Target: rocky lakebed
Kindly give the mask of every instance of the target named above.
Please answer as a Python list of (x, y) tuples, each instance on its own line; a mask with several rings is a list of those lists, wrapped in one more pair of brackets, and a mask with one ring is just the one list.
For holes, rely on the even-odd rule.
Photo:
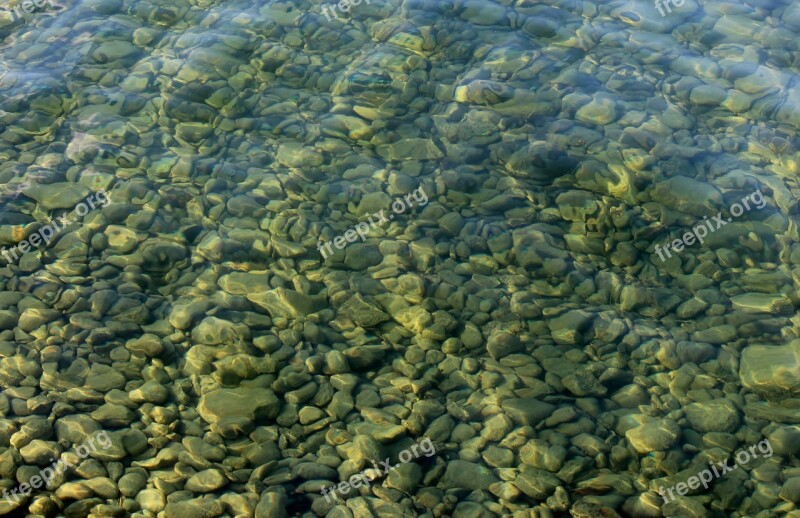
[[(11, 251), (95, 193), (108, 192), (108, 204), (89, 209), (47, 242), (0, 262), (0, 516), (169, 518), (390, 517), (519, 518), (800, 517), (800, 244), (798, 203), (800, 163), (800, 3), (787, 0), (687, 1), (664, 16), (647, 0), (372, 0), (324, 15), (331, 2), (300, 0), (66, 0), (17, 18), (0, 9), (0, 248)], [(658, 490), (684, 485), (695, 474), (764, 441), (771, 450), (667, 501)], [(704, 239), (660, 259), (654, 250), (718, 215), (725, 220)], [(363, 472), (371, 482), (330, 500), (322, 492)], [(729, 219), (731, 205), (758, 190), (766, 203)], [(392, 216), (360, 238), (346, 232), (381, 210)], [(60, 458), (72, 465), (31, 491), (31, 481)], [(401, 463), (402, 453), (428, 439), (436, 451)], [(83, 457), (76, 448), (105, 431), (110, 441)], [(424, 191), (427, 201), (392, 212), (394, 201)], [(318, 245), (340, 238), (342, 245), (323, 257)]]

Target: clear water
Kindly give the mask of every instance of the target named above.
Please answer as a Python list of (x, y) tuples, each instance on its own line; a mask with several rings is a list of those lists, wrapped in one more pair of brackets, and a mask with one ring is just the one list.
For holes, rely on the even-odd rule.
[[(0, 17), (0, 289), (0, 513), (54, 516), (494, 516), (796, 516), (800, 493), (800, 348), (795, 311), (798, 300), (797, 174), (800, 169), (798, 55), (800, 3), (785, 1), (660, 3), (503, 0), (316, 2), (69, 0), (5, 5)], [(60, 458), (75, 465), (36, 483)], [(79, 447), (98, 437), (91, 452)]]

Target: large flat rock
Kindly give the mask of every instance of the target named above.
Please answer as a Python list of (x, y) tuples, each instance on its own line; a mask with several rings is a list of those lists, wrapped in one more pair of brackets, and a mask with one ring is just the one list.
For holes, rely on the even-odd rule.
[(245, 418), (251, 421), (261, 418), (273, 418), (277, 416), (280, 410), (280, 402), (272, 390), (264, 388), (253, 388), (239, 387), (237, 388), (223, 388), (211, 391), (201, 397), (197, 410), (205, 421), (212, 424), (222, 419), (230, 417)]
[(267, 291), (247, 294), (247, 298), (251, 301), (265, 309), (272, 317), (278, 317), (295, 318), (299, 316), (305, 316), (319, 311), (324, 308), (325, 304), (324, 300), (320, 297), (310, 297), (293, 290), (282, 288), (278, 288)]
[(800, 391), (800, 338), (788, 344), (775, 346), (771, 345), (753, 345), (746, 348), (742, 353), (739, 370), (740, 379), (744, 387), (762, 394), (775, 397), (797, 395)]

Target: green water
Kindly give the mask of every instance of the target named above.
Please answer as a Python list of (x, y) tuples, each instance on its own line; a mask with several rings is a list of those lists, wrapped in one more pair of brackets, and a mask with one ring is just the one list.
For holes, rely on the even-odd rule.
[(584, 2), (577, 0), (365, 0), (357, 5), (319, 1), (39, 0), (0, 7), (0, 491), (0, 514), (11, 516), (262, 517), (300, 516), (361, 517), (800, 517), (800, 389), (798, 183), (800, 168), (800, 3), (787, 1)]

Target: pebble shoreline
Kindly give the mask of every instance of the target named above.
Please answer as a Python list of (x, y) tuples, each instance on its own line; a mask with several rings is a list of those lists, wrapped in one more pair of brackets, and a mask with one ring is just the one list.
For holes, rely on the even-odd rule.
[[(27, 23), (0, 17), (0, 183), (18, 195), (0, 205), (0, 248), (28, 239), (52, 214), (70, 209), (93, 193), (107, 191), (110, 202), (12, 265), (0, 258), (0, 492), (19, 486), (62, 454), (78, 468), (55, 476), (50, 487), (15, 503), (0, 498), (0, 514), (81, 517), (369, 517), (800, 517), (800, 362), (798, 193), (800, 108), (797, 65), (800, 4), (774, 1), (686, 3), (663, 18), (651, 2), (372, 0), (329, 22), (319, 9), (328, 2), (262, 2), (85, 0), (58, 13), (38, 12)], [(709, 234), (707, 239), (661, 262), (653, 249), (759, 188), (767, 203)], [(672, 486), (764, 439), (775, 451), (666, 503), (656, 490)], [(367, 238), (321, 258), (317, 247), (417, 189), (429, 200), (372, 229)], [(320, 493), (388, 458), (396, 469), (334, 501)], [(112, 445), (81, 460), (69, 450), (105, 430)], [(398, 464), (398, 455), (428, 437), (437, 454)]]

